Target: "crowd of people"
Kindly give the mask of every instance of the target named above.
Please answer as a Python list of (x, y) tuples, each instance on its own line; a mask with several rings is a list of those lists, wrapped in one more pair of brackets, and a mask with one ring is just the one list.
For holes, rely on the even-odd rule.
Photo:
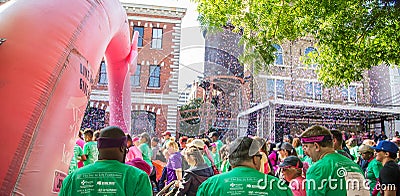
[(343, 131), (329, 130), (322, 126), (317, 125), (307, 128), (298, 136), (285, 135), (282, 142), (275, 143), (264, 138), (253, 136), (239, 137), (232, 141), (228, 136), (224, 142), (219, 139), (223, 137), (217, 132), (210, 132), (206, 138), (189, 138), (185, 136), (176, 139), (169, 131), (163, 133), (161, 138), (155, 137), (151, 138), (146, 132), (134, 137), (124, 133), (120, 128), (111, 126), (98, 131), (86, 129), (78, 137), (74, 150), (74, 156), (71, 161), (69, 174), (63, 182), (60, 195), (189, 195), (290, 195), (298, 196), (313, 195), (380, 195), (384, 196), (393, 195), (400, 195), (400, 186), (399, 151), (400, 137), (397, 133), (390, 141), (383, 132), (377, 136), (373, 130), (361, 140), (354, 134), (350, 134)]

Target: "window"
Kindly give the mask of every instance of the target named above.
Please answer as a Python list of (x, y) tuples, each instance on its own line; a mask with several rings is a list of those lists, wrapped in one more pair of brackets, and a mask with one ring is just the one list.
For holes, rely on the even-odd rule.
[(284, 80), (276, 80), (276, 93), (277, 98), (281, 98), (284, 99), (285, 95), (285, 87)]
[(160, 87), (160, 66), (154, 65), (150, 65), (150, 74), (149, 76), (148, 87)]
[(276, 51), (274, 52), (275, 58), (275, 62), (273, 62), (277, 65), (283, 65), (283, 58), (282, 49), (280, 45), (274, 44), (273, 45), (276, 49)]
[(273, 79), (268, 79), (267, 82), (267, 94), (269, 99), (274, 99), (275, 97), (275, 80)]
[(131, 86), (136, 86), (134, 87), (140, 86), (140, 79), (141, 65), (138, 64), (136, 68), (136, 70), (133, 76), (131, 76)]
[(153, 28), (152, 35), (152, 43), (151, 48), (156, 49), (161, 49), (162, 47), (162, 38), (163, 30), (160, 28)]
[(135, 28), (134, 26), (134, 31), (138, 31), (139, 32), (138, 41), (138, 47), (143, 47), (143, 41), (144, 31), (144, 27), (136, 26)]
[(314, 99), (318, 100), (322, 100), (322, 85), (319, 83), (314, 83)]
[(345, 101), (357, 102), (357, 90), (356, 86), (350, 86), (348, 87), (342, 87), (341, 93), (342, 95), (342, 99)]
[[(312, 47), (308, 47), (305, 49), (304, 56), (305, 54), (305, 58), (311, 58), (307, 56), (309, 55), (307, 54), (316, 52), (318, 51), (314, 48)], [(315, 64), (311, 64), (311, 67), (315, 68), (317, 65)]]
[(267, 91), (268, 99), (274, 99), (279, 98), (284, 99), (285, 95), (285, 87), (284, 80), (274, 79), (268, 79), (267, 82)]
[(313, 83), (311, 82), (307, 82), (306, 85), (306, 95), (308, 98), (312, 98), (313, 96)]
[(356, 87), (354, 86), (350, 86), (349, 89), (349, 100), (353, 102), (356, 102), (357, 98), (357, 96)]
[(348, 98), (348, 88), (344, 88), (344, 86), (341, 91), (341, 93), (343, 100), (346, 100), (347, 102)]
[(131, 123), (132, 129), (132, 135), (137, 135), (141, 133), (146, 132), (150, 134), (154, 133), (155, 128), (156, 124), (156, 114), (152, 112), (150, 112), (139, 110), (135, 110), (137, 111), (132, 111), (132, 125)]
[(103, 85), (107, 85), (108, 83), (108, 81), (106, 69), (106, 65), (105, 61), (102, 61), (100, 67), (99, 79), (98, 84)]
[(306, 94), (307, 98), (309, 98), (317, 100), (321, 100), (322, 98), (322, 85), (319, 83), (311, 82), (307, 82), (306, 85)]

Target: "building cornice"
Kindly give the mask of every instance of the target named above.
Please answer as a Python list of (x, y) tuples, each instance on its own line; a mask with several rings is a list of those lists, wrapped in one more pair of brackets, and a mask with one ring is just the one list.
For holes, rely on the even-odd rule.
[(141, 14), (157, 16), (172, 17), (178, 18), (182, 18), (184, 17), (186, 12), (186, 8), (172, 7), (163, 6), (149, 5), (130, 3), (122, 3), (122, 5), (125, 9), (128, 14)]

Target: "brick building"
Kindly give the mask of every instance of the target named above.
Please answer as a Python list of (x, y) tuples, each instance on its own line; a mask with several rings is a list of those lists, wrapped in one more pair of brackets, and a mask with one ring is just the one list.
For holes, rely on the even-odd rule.
[[(382, 124), (377, 131), (385, 130), (383, 124), (393, 124), (395, 119), (400, 117), (400, 113), (391, 107), (379, 108), (375, 107), (371, 102), (371, 95), (374, 91), (371, 87), (370, 79), (371, 73), (367, 72), (363, 74), (363, 80), (359, 82), (353, 82), (348, 86), (335, 87), (329, 88), (325, 87), (317, 80), (316, 69), (316, 65), (304, 65), (301, 60), (310, 52), (317, 51), (314, 47), (315, 40), (309, 37), (304, 37), (295, 41), (283, 43), (282, 45), (274, 45), (277, 50), (275, 54), (276, 58), (274, 63), (270, 68), (270, 72), (253, 75), (253, 95), (254, 107), (239, 114), (239, 134), (243, 134), (247, 130), (253, 114), (256, 116), (256, 124), (258, 135), (265, 136), (269, 135), (271, 140), (280, 140), (283, 134), (298, 134), (307, 127), (314, 124), (321, 124), (329, 128), (350, 131), (367, 131), (379, 127), (375, 124)], [(389, 135), (395, 132), (391, 125), (389, 126)]]
[[(136, 71), (131, 77), (132, 115), (132, 126), (131, 133), (138, 134), (142, 132), (147, 132), (152, 135), (157, 135), (168, 130), (175, 134), (177, 123), (176, 119), (177, 115), (178, 85), (180, 46), (181, 21), (186, 12), (186, 8), (145, 5), (128, 3), (121, 3), (127, 12), (129, 25), (131, 29), (131, 36), (135, 30), (139, 32), (139, 42), (138, 40), (139, 53)], [(107, 75), (105, 62), (102, 62), (96, 84), (92, 88), (87, 114), (84, 119), (83, 126), (101, 127), (107, 125), (109, 116), (108, 105), (109, 95), (107, 89)], [(90, 118), (90, 115), (95, 118)]]

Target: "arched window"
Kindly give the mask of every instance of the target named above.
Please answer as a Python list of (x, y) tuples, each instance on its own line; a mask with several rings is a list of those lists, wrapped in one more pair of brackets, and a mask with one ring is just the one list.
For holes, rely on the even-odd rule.
[(283, 55), (281, 46), (277, 44), (273, 44), (273, 45), (276, 49), (276, 51), (274, 53), (275, 57), (275, 61), (274, 64), (277, 65), (283, 65)]
[[(307, 57), (309, 53), (313, 53), (318, 51), (313, 47), (307, 47), (304, 52), (304, 54), (305, 58), (309, 58)], [(317, 65), (318, 64), (312, 64), (311, 67), (315, 68)]]
[(106, 64), (105, 61), (102, 61), (100, 66), (99, 79), (98, 84), (101, 85), (107, 85), (108, 83), (106, 68)]

